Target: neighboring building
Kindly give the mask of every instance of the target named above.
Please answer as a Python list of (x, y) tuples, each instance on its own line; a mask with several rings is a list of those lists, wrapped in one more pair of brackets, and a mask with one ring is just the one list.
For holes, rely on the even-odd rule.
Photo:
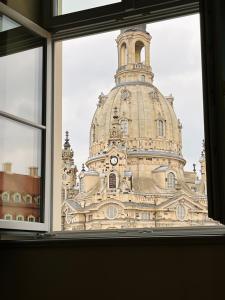
[[(207, 216), (206, 176), (204, 148), (200, 159), (201, 169), (201, 178), (199, 179), (195, 170), (191, 172), (183, 171), (186, 162), (182, 155), (182, 126), (174, 111), (173, 104), (174, 99), (172, 95), (165, 98), (153, 84), (153, 75), (150, 63), (150, 46), (151, 36), (146, 30), (145, 24), (122, 29), (116, 41), (118, 49), (119, 65), (115, 76), (116, 86), (106, 95), (100, 94), (98, 105), (91, 124), (89, 157), (86, 163), (87, 171), (83, 168), (79, 175), (80, 189), (78, 194), (69, 193), (68, 197), (63, 196), (62, 211), (62, 230), (82, 230), (124, 228), (138, 228), (210, 225), (214, 224)], [(77, 174), (72, 163), (71, 174)], [(73, 162), (71, 154), (68, 165)], [(67, 148), (68, 154), (72, 151)]]
[(41, 187), (40, 178), (36, 167), (29, 168), (29, 175), (25, 175), (13, 173), (11, 163), (3, 163), (3, 171), (0, 172), (0, 219), (35, 222), (40, 222), (40, 203)]

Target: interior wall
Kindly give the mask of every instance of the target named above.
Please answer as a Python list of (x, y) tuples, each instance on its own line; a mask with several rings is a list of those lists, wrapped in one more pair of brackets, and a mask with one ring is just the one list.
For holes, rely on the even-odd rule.
[(93, 241), (86, 243), (62, 241), (38, 242), (15, 242), (3, 243), (0, 252), (2, 259), (0, 271), (1, 277), (1, 299), (106, 299), (112, 299), (116, 300), (127, 299), (183, 299), (224, 299), (225, 251), (225, 243), (207, 242), (207, 240), (202, 244), (184, 241), (182, 239), (175, 243), (166, 241), (160, 244), (156, 243), (131, 242), (124, 240), (118, 243), (97, 243)]
[[(4, 3), (21, 14), (33, 21), (41, 25), (42, 23), (42, 0), (5, 0)], [(51, 0), (46, 0), (49, 1)]]

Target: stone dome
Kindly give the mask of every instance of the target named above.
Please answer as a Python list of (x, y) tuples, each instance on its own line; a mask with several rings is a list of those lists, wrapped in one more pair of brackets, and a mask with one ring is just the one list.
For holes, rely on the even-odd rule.
[[(170, 151), (180, 154), (182, 145), (181, 138), (181, 125), (175, 114), (173, 107), (173, 97), (164, 97), (151, 83), (129, 83), (119, 85), (112, 89), (107, 96), (103, 95), (99, 96), (99, 103), (91, 124), (90, 141), (90, 156), (94, 156), (107, 147), (112, 136), (113, 127), (120, 132), (116, 132), (122, 143), (125, 143), (128, 149), (148, 149)], [(117, 118), (117, 122), (115, 122), (115, 113)]]

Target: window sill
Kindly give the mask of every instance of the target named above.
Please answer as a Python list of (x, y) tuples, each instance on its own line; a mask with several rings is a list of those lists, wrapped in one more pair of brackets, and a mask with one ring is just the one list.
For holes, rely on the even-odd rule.
[(68, 245), (95, 246), (105, 246), (109, 245), (114, 246), (123, 246), (128, 245), (132, 246), (151, 245), (173, 246), (174, 245), (180, 246), (185, 245), (201, 245), (205, 244), (207, 245), (211, 244), (212, 245), (225, 244), (225, 227), (199, 227), (192, 229), (188, 228), (164, 229), (121, 229), (115, 230), (115, 229), (104, 231), (86, 231), (72, 232), (68, 231), (62, 232), (47, 233), (39, 234), (41, 233), (11, 232), (0, 232), (0, 244), (6, 246), (10, 245), (21, 246), (42, 246), (59, 245), (57, 246), (68, 244)]

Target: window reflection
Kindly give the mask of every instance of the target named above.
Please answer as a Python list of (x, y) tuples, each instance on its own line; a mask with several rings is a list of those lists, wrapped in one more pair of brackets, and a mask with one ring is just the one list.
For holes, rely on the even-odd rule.
[(1, 97), (0, 106), (0, 110), (40, 124), (42, 123), (42, 71), (43, 49), (41, 47), (1, 57), (0, 58), (0, 79), (0, 93)]
[[(40, 197), (41, 193), (41, 131), (4, 118), (0, 118), (0, 138), (1, 142), (0, 153), (0, 161), (1, 165), (0, 170), (0, 218), (8, 220), (18, 220), (18, 216), (23, 216), (25, 221), (28, 221), (28, 216), (32, 215), (34, 217), (31, 222), (35, 222), (35, 218), (39, 219), (40, 215), (40, 211), (39, 204), (31, 199)], [(21, 217), (19, 220), (22, 221)]]

